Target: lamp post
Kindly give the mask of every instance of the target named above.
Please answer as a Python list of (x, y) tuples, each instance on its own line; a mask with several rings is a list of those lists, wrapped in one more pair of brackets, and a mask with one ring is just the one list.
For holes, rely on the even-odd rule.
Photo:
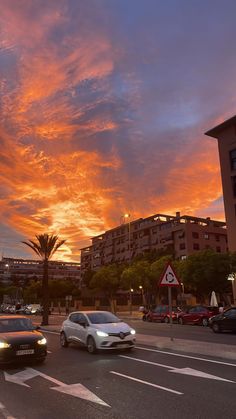
[(231, 273), (229, 274), (227, 279), (232, 282), (232, 286), (233, 300), (233, 304), (235, 307), (236, 303), (236, 285), (235, 281), (236, 283), (235, 279), (236, 275), (235, 273)]
[(181, 284), (181, 307), (183, 307), (184, 297), (184, 291), (185, 291), (184, 287), (184, 283), (182, 281)]
[[(130, 219), (131, 215), (128, 213), (124, 213), (122, 217), (124, 221), (128, 219), (129, 220), (128, 223), (128, 263), (130, 267), (131, 259), (131, 236), (130, 223)], [(130, 283), (130, 314), (132, 314), (132, 294), (133, 290)]]
[(144, 305), (144, 297), (143, 286), (141, 285), (139, 285), (139, 289), (141, 290), (142, 298), (142, 305)]

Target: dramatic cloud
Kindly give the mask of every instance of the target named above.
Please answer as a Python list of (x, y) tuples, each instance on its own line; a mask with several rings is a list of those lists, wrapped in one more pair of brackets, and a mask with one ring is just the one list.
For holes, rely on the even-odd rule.
[(233, 89), (236, 77), (236, 58), (234, 51), (236, 3), (229, 0), (226, 8), (220, 1), (216, 0), (212, 10), (212, 1), (187, 2), (183, 0), (169, 2), (133, 0), (108, 1), (104, 0), (53, 0), (49, 2), (42, 0), (0, 0), (0, 143), (0, 249), (5, 256), (25, 256), (29, 255), (20, 241), (42, 232), (52, 232), (67, 240), (59, 255), (60, 259), (79, 260), (79, 248), (89, 244), (89, 238), (118, 224), (124, 211), (131, 213), (133, 219), (150, 215), (159, 212), (173, 214), (178, 210), (182, 213), (224, 219), (217, 142), (204, 136), (206, 130), (235, 113), (236, 98)]

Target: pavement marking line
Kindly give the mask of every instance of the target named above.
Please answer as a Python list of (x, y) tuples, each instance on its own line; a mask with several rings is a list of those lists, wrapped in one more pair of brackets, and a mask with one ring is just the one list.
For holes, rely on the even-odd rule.
[(3, 404), (0, 401), (0, 412), (4, 417), (6, 419), (17, 419), (11, 415)]
[(161, 353), (169, 355), (175, 356), (192, 359), (208, 362), (224, 365), (236, 367), (236, 364), (234, 364), (226, 362), (219, 361), (207, 359), (205, 358), (197, 357), (186, 355), (174, 353), (153, 349), (146, 348), (137, 346), (134, 348), (139, 349), (152, 352)]
[(183, 395), (184, 393), (161, 386), (155, 384), (142, 380), (126, 375), (113, 371), (110, 371), (111, 374), (114, 374), (131, 380), (134, 381), (151, 386), (165, 391), (173, 393), (179, 395)]
[(182, 368), (178, 368), (171, 366), (166, 365), (144, 360), (138, 358), (120, 355), (120, 357), (125, 358), (139, 362), (141, 362), (165, 368), (167, 368), (169, 372), (177, 373), (196, 377), (203, 378), (211, 379), (221, 381), (233, 383), (235, 383), (235, 381), (230, 380), (223, 378), (210, 374), (187, 367)]
[(141, 362), (157, 366), (163, 367), (169, 369), (175, 369), (175, 367), (170, 366), (162, 364), (161, 364), (154, 362), (148, 361), (133, 357), (131, 357), (123, 355), (119, 355), (119, 357), (120, 357), (133, 360), (140, 362)]

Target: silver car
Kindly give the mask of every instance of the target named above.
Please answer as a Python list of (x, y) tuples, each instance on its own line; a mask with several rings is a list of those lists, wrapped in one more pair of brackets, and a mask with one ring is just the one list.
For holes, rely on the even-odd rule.
[(62, 324), (60, 335), (60, 342), (62, 347), (67, 347), (70, 342), (81, 344), (86, 347), (89, 353), (94, 353), (98, 350), (103, 349), (109, 350), (113, 349), (130, 349), (134, 347), (135, 343), (135, 330), (121, 320), (112, 313), (107, 311), (78, 311), (76, 312), (72, 312)]

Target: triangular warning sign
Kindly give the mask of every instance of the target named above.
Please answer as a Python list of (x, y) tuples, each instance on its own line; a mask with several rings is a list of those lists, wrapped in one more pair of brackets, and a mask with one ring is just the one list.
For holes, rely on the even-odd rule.
[(180, 282), (176, 275), (176, 274), (173, 269), (171, 265), (169, 264), (168, 264), (165, 271), (160, 280), (159, 286), (180, 286)]

